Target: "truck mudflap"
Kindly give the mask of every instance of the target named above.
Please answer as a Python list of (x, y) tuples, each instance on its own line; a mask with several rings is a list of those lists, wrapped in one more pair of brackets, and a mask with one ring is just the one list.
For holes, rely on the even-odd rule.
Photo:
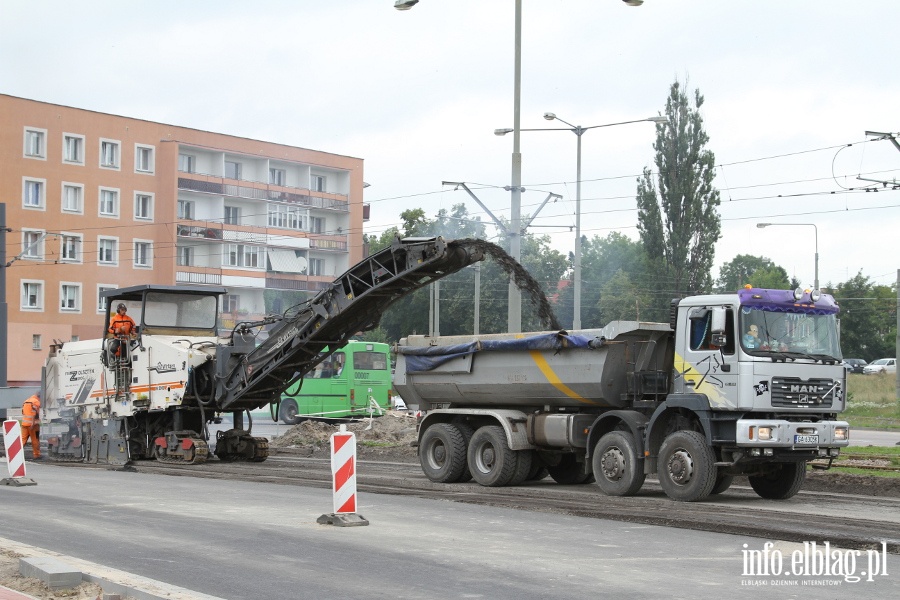
[(810, 450), (822, 447), (847, 447), (849, 443), (850, 431), (848, 422), (844, 421), (797, 422), (775, 419), (738, 419), (736, 423), (736, 443), (737, 447), (776, 448), (788, 448), (794, 450)]

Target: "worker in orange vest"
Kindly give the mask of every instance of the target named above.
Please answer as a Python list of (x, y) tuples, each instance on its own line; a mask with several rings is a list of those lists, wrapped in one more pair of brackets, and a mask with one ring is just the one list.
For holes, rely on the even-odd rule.
[(127, 354), (127, 344), (125, 340), (129, 339), (134, 335), (136, 326), (134, 321), (131, 317), (127, 315), (127, 306), (123, 303), (119, 303), (117, 307), (116, 314), (111, 318), (108, 332), (114, 335), (115, 339), (111, 343), (110, 350), (114, 355), (118, 356), (120, 352), (120, 348), (124, 348)]
[(40, 418), (39, 413), (41, 405), (41, 392), (37, 391), (36, 393), (24, 401), (22, 408), (22, 415), (21, 430), (23, 447), (27, 444), (29, 437), (31, 440), (34, 460), (41, 460), (40, 441), (39, 442), (40, 428)]

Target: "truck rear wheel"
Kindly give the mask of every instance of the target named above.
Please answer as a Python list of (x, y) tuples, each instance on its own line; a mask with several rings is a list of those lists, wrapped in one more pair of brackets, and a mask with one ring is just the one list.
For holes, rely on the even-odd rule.
[(597, 484), (605, 494), (612, 496), (630, 496), (635, 494), (643, 485), (645, 478), (642, 464), (638, 461), (635, 443), (632, 434), (620, 431), (612, 431), (602, 436), (595, 447), (592, 459), (592, 469)]
[(437, 423), (428, 428), (423, 434), (419, 447), (419, 459), (424, 473), (431, 481), (441, 483), (452, 483), (458, 481), (466, 470), (466, 440), (459, 428), (454, 425), (446, 423)]
[(468, 451), (468, 461), (469, 469), (475, 481), (481, 485), (489, 487), (500, 487), (508, 484), (516, 473), (518, 462), (518, 458), (513, 450), (509, 449), (503, 427), (490, 425), (481, 427), (477, 430), (470, 441)]
[(715, 458), (703, 435), (694, 431), (682, 430), (669, 435), (663, 442), (660, 448), (658, 463), (658, 476), (660, 484), (666, 494), (671, 498), (678, 501), (690, 502), (702, 499), (708, 496), (716, 483), (716, 473)]
[(806, 462), (797, 462), (780, 464), (778, 469), (767, 474), (748, 477), (749, 482), (754, 491), (761, 497), (766, 499), (783, 500), (793, 497), (800, 489), (805, 481), (806, 471)]
[(469, 443), (474, 434), (475, 430), (469, 423), (463, 420), (454, 421), (453, 425), (456, 426), (464, 437), (464, 460), (466, 464), (462, 474), (457, 481), (463, 483), (472, 480), (472, 475), (467, 463), (467, 451)]
[(516, 470), (511, 480), (507, 485), (515, 486), (521, 484), (527, 480), (532, 471), (532, 465), (534, 458), (534, 452), (531, 450), (522, 450), (518, 451), (515, 451), (517, 462)]

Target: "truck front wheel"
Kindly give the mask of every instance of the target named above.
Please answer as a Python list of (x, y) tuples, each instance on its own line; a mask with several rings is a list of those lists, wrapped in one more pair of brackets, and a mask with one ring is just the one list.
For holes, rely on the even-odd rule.
[(453, 483), (460, 480), (466, 470), (466, 439), (460, 429), (449, 423), (437, 423), (428, 428), (423, 434), (419, 447), (419, 453), (420, 463), (425, 474), (431, 481), (441, 483)]
[(660, 448), (658, 463), (658, 478), (663, 491), (671, 498), (678, 501), (691, 502), (705, 498), (710, 494), (716, 482), (716, 473), (715, 458), (703, 435), (694, 431), (681, 430), (669, 435), (663, 442)]
[(483, 486), (496, 487), (507, 485), (515, 475), (518, 465), (518, 458), (514, 451), (509, 448), (503, 428), (491, 425), (482, 427), (477, 430), (470, 441), (468, 451), (468, 463), (469, 469), (475, 481)]
[(797, 462), (793, 463), (781, 463), (776, 470), (766, 474), (747, 477), (754, 491), (761, 497), (766, 499), (783, 500), (793, 497), (800, 489), (805, 481), (806, 471), (806, 462)]
[(597, 484), (606, 495), (613, 496), (632, 496), (642, 487), (645, 479), (642, 464), (638, 462), (634, 439), (631, 434), (620, 431), (612, 431), (602, 436), (595, 447), (592, 458), (592, 469)]

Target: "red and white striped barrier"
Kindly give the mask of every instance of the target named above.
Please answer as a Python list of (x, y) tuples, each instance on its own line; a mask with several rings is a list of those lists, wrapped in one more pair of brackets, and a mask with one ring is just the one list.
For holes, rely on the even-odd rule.
[(333, 513), (329, 515), (323, 515), (316, 521), (321, 524), (329, 524), (341, 526), (364, 525), (370, 524), (360, 515), (356, 514), (357, 506), (356, 475), (356, 438), (354, 433), (346, 431), (346, 426), (341, 424), (340, 431), (333, 434), (330, 439), (331, 453), (331, 465), (333, 484)]
[(36, 485), (34, 481), (25, 477), (26, 471), (20, 425), (18, 421), (14, 420), (7, 420), (3, 422), (3, 437), (6, 450), (8, 468), (10, 476), (9, 478), (0, 480), (0, 484), (20, 486), (18, 485)]

